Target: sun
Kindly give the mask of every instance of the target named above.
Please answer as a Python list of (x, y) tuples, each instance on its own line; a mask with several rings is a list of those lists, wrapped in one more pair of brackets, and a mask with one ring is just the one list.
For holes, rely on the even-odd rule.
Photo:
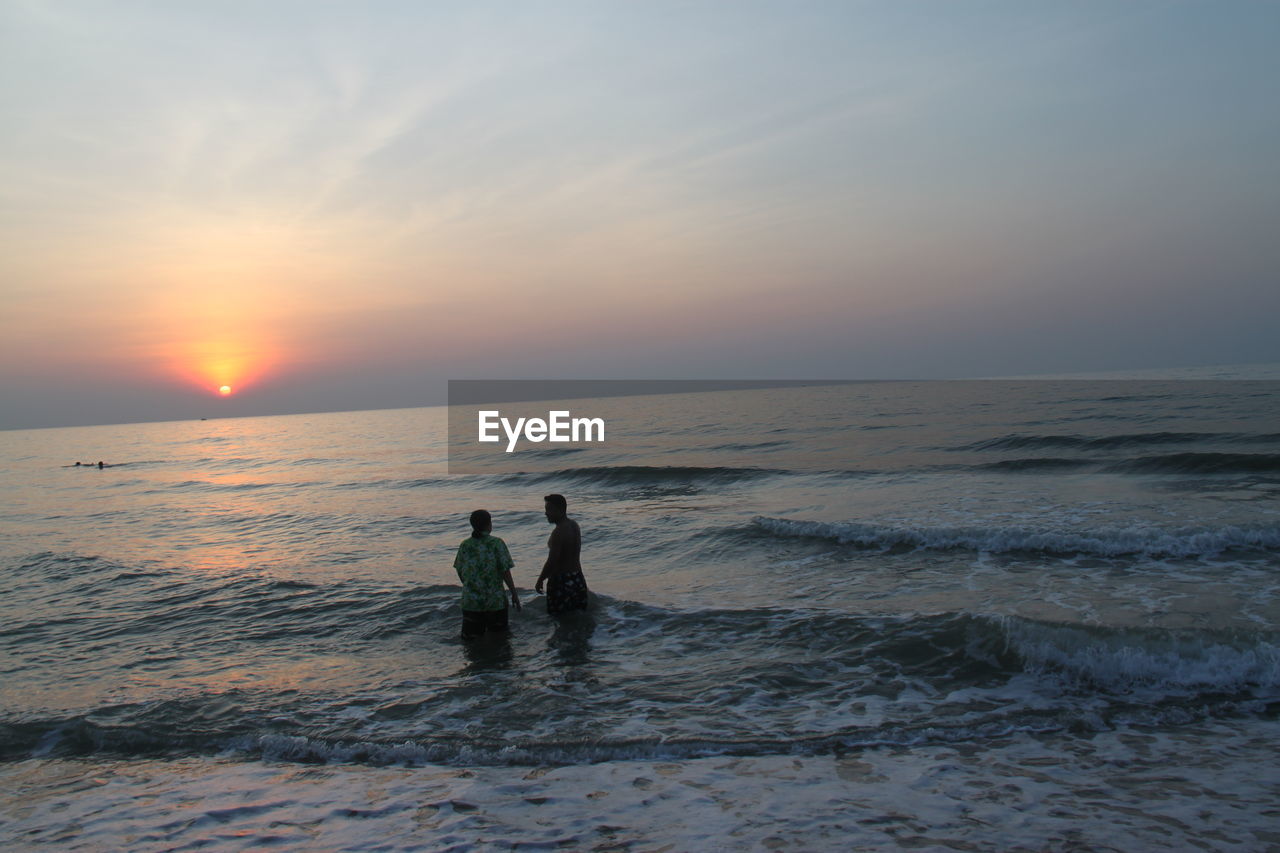
[(227, 385), (223, 385), (219, 387), (218, 392), (223, 396), (229, 396), (232, 392), (231, 386)]

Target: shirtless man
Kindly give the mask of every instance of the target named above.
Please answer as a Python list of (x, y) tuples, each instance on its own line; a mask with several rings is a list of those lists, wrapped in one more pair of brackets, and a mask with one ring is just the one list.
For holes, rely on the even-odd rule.
[(554, 494), (544, 497), (544, 506), (547, 522), (556, 525), (548, 540), (549, 554), (535, 586), (536, 592), (541, 593), (546, 582), (547, 612), (552, 614), (573, 610), (585, 610), (588, 605), (588, 590), (580, 563), (581, 533), (578, 523), (567, 516), (567, 501), (562, 495)]

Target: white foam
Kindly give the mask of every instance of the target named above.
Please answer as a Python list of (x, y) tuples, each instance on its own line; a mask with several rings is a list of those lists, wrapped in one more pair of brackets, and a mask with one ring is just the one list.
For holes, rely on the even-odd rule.
[(1073, 627), (1048, 625), (1005, 617), (1000, 622), (1009, 646), (1021, 657), (1028, 672), (1040, 674), (1064, 674), (1071, 680), (1120, 692), (1149, 689), (1179, 692), (1187, 691), (1236, 693), (1256, 688), (1272, 690), (1280, 686), (1280, 647), (1262, 637), (1241, 638), (1238, 644), (1196, 633), (1119, 631), (1102, 632)]
[(1109, 557), (1131, 555), (1162, 557), (1211, 557), (1233, 549), (1280, 550), (1280, 526), (1252, 527), (1230, 526), (1208, 529), (1186, 527), (1173, 529), (1145, 526), (1102, 528), (1088, 534), (1065, 531), (1048, 531), (1018, 526), (962, 527), (938, 526), (900, 526), (853, 522), (822, 522), (760, 517), (753, 518), (754, 525), (775, 535), (788, 537), (829, 539), (844, 544), (884, 548), (903, 546), (932, 550), (967, 549), (990, 553), (1029, 551), (1059, 554), (1087, 554)]
[(1126, 729), (1081, 735), (1021, 733), (986, 743), (862, 749), (840, 756), (717, 757), (683, 761), (625, 761), (561, 767), (392, 767), (314, 766), (190, 758), (171, 761), (30, 761), (0, 766), (0, 839), (20, 839), (23, 849), (237, 850), (275, 846), (285, 849), (367, 849), (373, 839), (387, 849), (505, 849), (509, 848), (755, 850), (787, 844), (798, 849), (893, 851), (909, 844), (930, 849), (1266, 849), (1274, 842), (1274, 784), (1257, 766), (1278, 736), (1275, 721), (1225, 721), (1158, 734)]

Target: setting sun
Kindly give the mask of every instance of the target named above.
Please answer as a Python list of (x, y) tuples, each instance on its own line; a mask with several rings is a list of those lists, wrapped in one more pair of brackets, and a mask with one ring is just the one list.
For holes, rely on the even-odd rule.
[[(279, 351), (270, 341), (266, 341), (252, 329), (241, 328), (231, 332), (189, 333), (190, 338), (174, 344), (164, 355), (167, 370), (180, 384), (207, 394), (223, 397), (238, 397), (253, 387), (281, 361)], [(199, 322), (188, 320), (188, 325), (196, 326)]]

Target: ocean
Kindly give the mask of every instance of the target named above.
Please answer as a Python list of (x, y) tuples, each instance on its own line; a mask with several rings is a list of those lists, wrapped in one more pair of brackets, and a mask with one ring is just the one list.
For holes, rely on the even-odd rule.
[[(902, 849), (1047, 850), (1280, 850), (1280, 383), (1275, 381), (1086, 380), (882, 382), (622, 397), (574, 403), (631, 427), (627, 449), (526, 448), (458, 474), (444, 407), (1, 432), (0, 574), (0, 842), (6, 850), (490, 850)], [(523, 601), (508, 638), (463, 644), (453, 558), (472, 509), (487, 508), (512, 553)], [(595, 600), (587, 613), (554, 620), (532, 588), (546, 551), (542, 495), (562, 492), (583, 532), (583, 566)]]

